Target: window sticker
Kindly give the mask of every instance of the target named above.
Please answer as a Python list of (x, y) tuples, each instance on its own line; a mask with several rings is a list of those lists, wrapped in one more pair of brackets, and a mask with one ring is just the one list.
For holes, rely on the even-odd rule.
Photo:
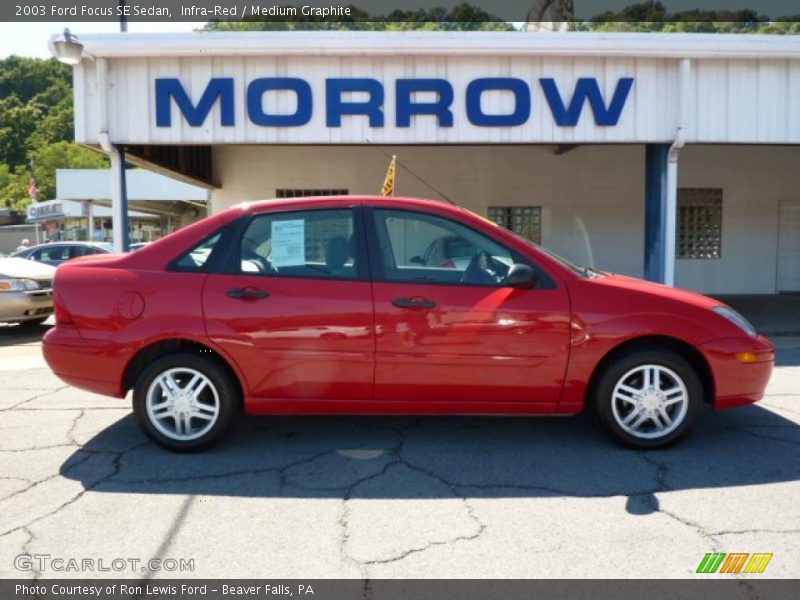
[(295, 266), (306, 264), (305, 251), (305, 219), (296, 219), (298, 220), (273, 221), (271, 225), (271, 262), (274, 267)]

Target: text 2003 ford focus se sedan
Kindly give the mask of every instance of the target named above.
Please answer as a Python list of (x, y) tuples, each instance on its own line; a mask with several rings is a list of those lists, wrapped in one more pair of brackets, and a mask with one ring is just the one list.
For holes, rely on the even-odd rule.
[(44, 354), (55, 373), (68, 383), (98, 393), (121, 397), (132, 387), (134, 410), (146, 433), (163, 446), (177, 450), (199, 449), (219, 440), (238, 410), (253, 414), (576, 414), (591, 406), (616, 439), (635, 448), (657, 448), (675, 442), (691, 427), (703, 402), (724, 409), (761, 400), (774, 363), (774, 349), (742, 316), (716, 301), (700, 295), (576, 266), (461, 208), (438, 202), (397, 198), (339, 197), (267, 201), (237, 206), (184, 229), (133, 254), (76, 259), (58, 269), (55, 284), (56, 326), (45, 337)]

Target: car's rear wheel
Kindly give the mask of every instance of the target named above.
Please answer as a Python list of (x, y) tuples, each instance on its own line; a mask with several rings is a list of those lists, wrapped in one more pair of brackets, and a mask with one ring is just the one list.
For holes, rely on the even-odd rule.
[(670, 446), (687, 434), (696, 421), (703, 398), (703, 385), (695, 370), (687, 360), (675, 352), (664, 349), (638, 349), (619, 356), (605, 369), (596, 387), (595, 406), (600, 417), (613, 437), (626, 446), (639, 449), (656, 449)]
[(239, 391), (227, 369), (213, 358), (187, 353), (176, 353), (161, 357), (146, 368), (136, 380), (133, 397), (134, 412), (146, 434), (158, 444), (173, 451), (193, 451), (207, 448), (219, 442), (228, 428), (240, 405)]

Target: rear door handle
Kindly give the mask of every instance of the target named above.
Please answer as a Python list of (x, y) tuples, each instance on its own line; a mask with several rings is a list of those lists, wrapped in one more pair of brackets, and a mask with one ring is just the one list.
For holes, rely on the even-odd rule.
[(226, 295), (234, 299), (249, 300), (266, 299), (269, 295), (266, 291), (255, 288), (235, 288), (227, 291)]
[(401, 297), (392, 301), (392, 303), (395, 307), (407, 309), (431, 309), (437, 306), (436, 302), (427, 299), (422, 297)]

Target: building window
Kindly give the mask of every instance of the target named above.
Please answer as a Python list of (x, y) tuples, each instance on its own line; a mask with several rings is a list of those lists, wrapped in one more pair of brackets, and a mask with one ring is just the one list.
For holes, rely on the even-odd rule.
[(328, 196), (348, 195), (349, 191), (346, 189), (276, 189), (276, 198), (296, 198), (305, 197)]
[(488, 218), (499, 225), (508, 229), (530, 240), (540, 244), (541, 242), (541, 206), (490, 206), (488, 209)]
[(721, 259), (722, 215), (722, 199), (723, 191), (719, 188), (684, 188), (678, 190), (678, 215), (677, 250), (678, 258), (685, 259)]

